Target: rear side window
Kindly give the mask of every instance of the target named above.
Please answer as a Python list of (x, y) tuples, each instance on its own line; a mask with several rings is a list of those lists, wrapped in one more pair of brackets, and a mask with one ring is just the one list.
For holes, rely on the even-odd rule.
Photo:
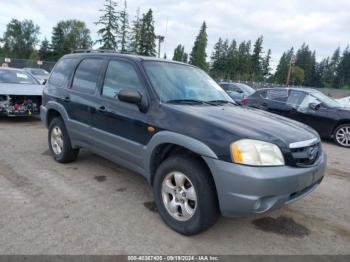
[(66, 58), (65, 59), (61, 59), (55, 66), (53, 71), (50, 77), (48, 82), (51, 86), (60, 87), (64, 87), (67, 83), (69, 77), (77, 61), (76, 59)]
[(87, 58), (89, 59), (84, 59), (78, 66), (75, 73), (72, 85), (72, 89), (85, 93), (92, 94), (94, 93), (97, 87), (98, 81), (103, 64), (103, 60), (98, 58)]
[(292, 90), (289, 95), (287, 102), (287, 104), (294, 106), (299, 106), (304, 99), (306, 94), (304, 92), (296, 91)]
[(116, 98), (120, 90), (125, 89), (135, 89), (141, 91), (142, 89), (142, 84), (134, 68), (130, 63), (123, 61), (112, 60), (109, 64), (107, 70), (103, 86), (102, 95), (107, 97)]
[(286, 102), (288, 97), (288, 89), (282, 90), (274, 90), (272, 89), (267, 91), (267, 99), (280, 102)]

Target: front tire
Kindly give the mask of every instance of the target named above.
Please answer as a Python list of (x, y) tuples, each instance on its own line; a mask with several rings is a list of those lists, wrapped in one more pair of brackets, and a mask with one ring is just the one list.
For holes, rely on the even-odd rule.
[(189, 156), (177, 155), (169, 158), (163, 161), (157, 170), (155, 176), (153, 186), (155, 201), (161, 217), (168, 226), (177, 232), (184, 235), (192, 235), (200, 233), (212, 226), (217, 220), (219, 213), (218, 202), (214, 183), (207, 167), (197, 158)]
[(344, 124), (337, 127), (334, 132), (334, 141), (340, 146), (350, 148), (350, 124)]
[(57, 162), (64, 163), (68, 163), (73, 161), (78, 157), (79, 149), (72, 148), (69, 136), (66, 129), (65, 125), (61, 117), (57, 117), (50, 122), (48, 136), (48, 140), (49, 148), (53, 157)]

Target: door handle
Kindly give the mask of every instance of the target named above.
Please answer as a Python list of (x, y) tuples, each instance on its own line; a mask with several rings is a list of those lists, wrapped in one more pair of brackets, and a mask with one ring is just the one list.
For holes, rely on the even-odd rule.
[(263, 107), (267, 107), (267, 103), (263, 103), (261, 104)]
[(68, 102), (70, 102), (70, 98), (71, 97), (67, 96), (63, 98), (63, 101)]
[(106, 107), (105, 106), (101, 106), (96, 109), (99, 111), (106, 111)]

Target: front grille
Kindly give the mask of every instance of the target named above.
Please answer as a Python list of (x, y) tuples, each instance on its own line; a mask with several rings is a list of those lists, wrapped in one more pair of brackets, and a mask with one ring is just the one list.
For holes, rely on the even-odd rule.
[(297, 166), (306, 166), (313, 165), (317, 160), (321, 153), (321, 145), (318, 141), (318, 143), (311, 145), (303, 147), (297, 148), (292, 148), (291, 150), (292, 156)]

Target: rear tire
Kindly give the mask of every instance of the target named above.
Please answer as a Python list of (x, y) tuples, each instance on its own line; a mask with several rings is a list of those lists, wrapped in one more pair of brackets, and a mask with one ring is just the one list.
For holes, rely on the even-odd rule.
[(48, 140), (49, 148), (53, 157), (57, 162), (64, 163), (68, 163), (74, 161), (78, 157), (79, 149), (72, 148), (69, 136), (66, 129), (65, 125), (61, 117), (56, 117), (51, 121), (49, 125)]
[(204, 163), (197, 158), (183, 155), (176, 155), (164, 160), (159, 167), (156, 172), (153, 185), (153, 190), (156, 204), (158, 208), (161, 217), (168, 226), (177, 232), (184, 235), (192, 235), (200, 233), (212, 226), (217, 221), (219, 214), (218, 201), (214, 183), (207, 167)]
[(343, 147), (350, 148), (350, 124), (344, 124), (339, 126), (335, 129), (333, 137), (336, 144)]

